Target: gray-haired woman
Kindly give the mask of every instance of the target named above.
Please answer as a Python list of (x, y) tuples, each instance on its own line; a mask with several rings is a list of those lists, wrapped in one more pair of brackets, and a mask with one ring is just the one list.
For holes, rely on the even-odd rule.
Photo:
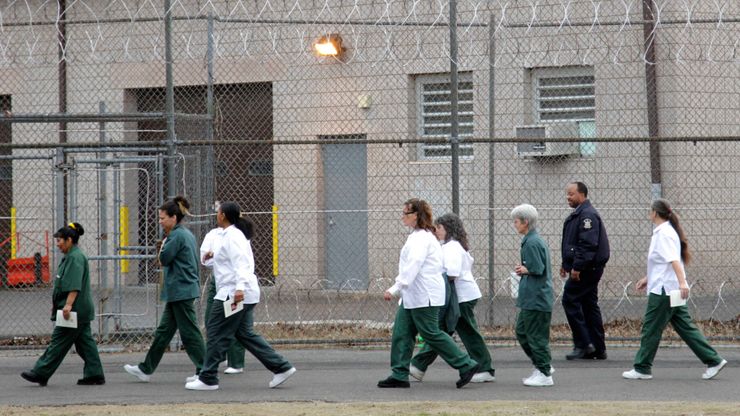
[(533, 372), (528, 378), (522, 379), (525, 386), (540, 387), (553, 385), (550, 348), (549, 344), (550, 326), (553, 301), (552, 275), (550, 255), (548, 246), (536, 231), (536, 225), (538, 214), (534, 206), (527, 204), (523, 204), (514, 208), (511, 213), (516, 231), (523, 236), (520, 252), (520, 263), (515, 268), (515, 273), (520, 276), (517, 301), (516, 306), (520, 308), (516, 324), (516, 334), (518, 341), (526, 354), (532, 361), (535, 367)]

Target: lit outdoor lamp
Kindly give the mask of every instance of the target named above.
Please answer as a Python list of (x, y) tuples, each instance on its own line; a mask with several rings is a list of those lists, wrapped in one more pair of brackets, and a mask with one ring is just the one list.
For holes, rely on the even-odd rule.
[(318, 56), (327, 57), (334, 57), (338, 59), (341, 57), (345, 49), (342, 45), (342, 40), (339, 34), (331, 34), (320, 37), (314, 44), (314, 50)]

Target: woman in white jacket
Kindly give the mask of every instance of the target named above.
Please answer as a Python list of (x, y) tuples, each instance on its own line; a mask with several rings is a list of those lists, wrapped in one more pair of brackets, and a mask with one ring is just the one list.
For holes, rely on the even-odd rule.
[(442, 249), (434, 234), (431, 208), (427, 202), (419, 199), (410, 199), (404, 204), (402, 220), (403, 224), (413, 229), (401, 251), (399, 262), (399, 272), (394, 285), (384, 293), (384, 299), (388, 301), (394, 296), (401, 296), (394, 323), (391, 350), (391, 376), (378, 382), (378, 388), (408, 388), (409, 367), (414, 347), (415, 335), (420, 334), (431, 349), (444, 359), (448, 364), (459, 371), (460, 377), (456, 384), (459, 389), (468, 383), (481, 367), (464, 352), (460, 350), (450, 336), (441, 330), (438, 323), (439, 308), (445, 304), (445, 293), (442, 260)]
[[(274, 375), (268, 387), (273, 388), (281, 384), (296, 372), (295, 368), (279, 354), (253, 329), (253, 311), (260, 298), (260, 289), (254, 270), (254, 260), (250, 242), (253, 230), (251, 224), (241, 217), (239, 205), (232, 202), (226, 202), (220, 205), (217, 216), (217, 223), (221, 230), (215, 243), (219, 247), (213, 256), (213, 275), (216, 281), (216, 293), (210, 315), (207, 319), (207, 339), (205, 359), (198, 378), (187, 382), (185, 388), (192, 390), (218, 390), (218, 366), (226, 357), (226, 353), (234, 339), (250, 352)], [(244, 309), (225, 317), (224, 308), (243, 301)]]
[(672, 210), (667, 200), (657, 199), (651, 204), (650, 220), (655, 224), (648, 254), (647, 275), (636, 283), (637, 290), (648, 290), (648, 302), (643, 322), (640, 346), (635, 358), (633, 369), (623, 373), (623, 378), (639, 380), (652, 379), (651, 368), (664, 330), (669, 321), (678, 334), (697, 356), (707, 367), (702, 379), (713, 379), (727, 363), (708, 343), (701, 331), (693, 324), (687, 305), (671, 307), (670, 291), (679, 291), (681, 298), (686, 299), (689, 295), (689, 287), (686, 279), (684, 264), (689, 262), (691, 258), (686, 238), (676, 213)]
[[(480, 364), (480, 371), (472, 378), (471, 382), (486, 382), (495, 381), (494, 372), (490, 353), (478, 328), (474, 312), (477, 301), (482, 295), (472, 273), (473, 259), (469, 251), (468, 237), (460, 218), (455, 213), (447, 213), (435, 219), (435, 233), (442, 246), (444, 271), (449, 281), (455, 284), (450, 286), (452, 294), (451, 301), (459, 303), (459, 313), (453, 328), (441, 328), (451, 335), (456, 331), (464, 345), (471, 358)], [(428, 367), (436, 359), (437, 355), (426, 342), (421, 350), (412, 358), (410, 369), (410, 375), (421, 382)]]

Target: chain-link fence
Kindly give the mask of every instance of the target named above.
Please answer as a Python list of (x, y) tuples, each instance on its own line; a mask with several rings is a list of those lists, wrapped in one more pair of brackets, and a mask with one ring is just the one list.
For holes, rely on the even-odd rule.
[[(258, 226), (253, 245), (264, 295), (256, 314), (270, 337), (354, 342), (386, 336), (396, 306), (381, 300), (396, 274), (398, 254), (407, 233), (398, 219), (404, 200), (421, 196), (433, 204), (435, 215), (458, 210), (472, 239), (475, 275), (485, 296), (476, 310), (488, 334), (512, 335), (515, 285), (508, 274), (518, 260), (519, 238), (510, 226), (509, 209), (525, 201), (540, 209), (540, 231), (550, 245), (557, 271), (562, 222), (569, 212), (564, 195), (565, 184), (576, 179), (587, 183), (609, 231), (613, 254), (599, 289), (610, 338), (636, 337), (646, 298), (630, 283), (643, 276), (651, 229), (647, 214), (652, 197), (666, 196), (681, 215), (696, 257), (686, 270), (693, 287), (690, 305), (695, 318), (709, 320), (712, 334), (737, 339), (740, 289), (734, 270), (740, 266), (734, 251), (740, 241), (740, 169), (735, 161), (740, 151), (740, 3), (729, 1), (684, 2), (648, 0), (412, 1), (367, 0), (133, 1), (20, 1), (0, 5), (0, 199), (1, 340), (49, 333), (50, 286), (58, 259), (50, 233), (68, 220), (78, 220), (87, 230), (80, 244), (90, 258), (98, 318), (95, 329), (102, 341), (139, 343), (154, 330), (160, 313), (159, 272), (152, 250), (160, 236), (156, 209), (169, 195), (186, 194), (193, 206), (188, 225), (200, 239), (214, 224), (213, 201), (235, 200)], [(556, 303), (554, 322), (565, 323), (562, 308)], [(563, 282), (555, 276), (556, 295), (560, 298)]]

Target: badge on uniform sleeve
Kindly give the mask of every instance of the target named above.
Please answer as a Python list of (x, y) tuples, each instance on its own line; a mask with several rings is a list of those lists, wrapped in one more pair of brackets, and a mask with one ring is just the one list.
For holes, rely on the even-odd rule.
[(583, 221), (583, 225), (584, 229), (591, 229), (592, 227), (592, 220), (589, 218), (585, 218)]

